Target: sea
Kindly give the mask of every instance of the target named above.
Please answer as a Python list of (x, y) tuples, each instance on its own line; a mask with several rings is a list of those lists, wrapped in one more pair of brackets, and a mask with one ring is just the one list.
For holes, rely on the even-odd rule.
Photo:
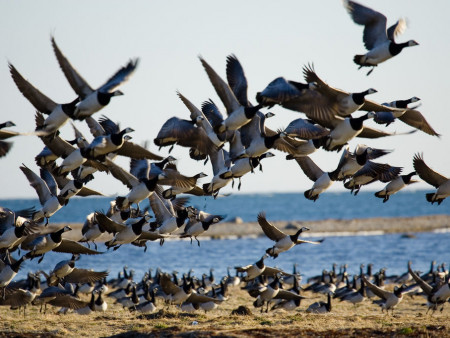
[[(190, 197), (189, 204), (211, 213), (226, 215), (226, 221), (239, 217), (245, 222), (256, 221), (257, 213), (265, 211), (269, 221), (289, 221), (366, 218), (379, 217), (408, 217), (441, 214), (450, 214), (450, 201), (445, 201), (440, 205), (432, 205), (425, 200), (425, 191), (398, 192), (386, 204), (374, 196), (373, 192), (361, 191), (356, 197), (347, 192), (326, 192), (315, 202), (305, 199), (302, 193), (233, 194), (228, 196), (220, 196), (216, 199), (209, 197)], [(407, 270), (407, 262), (411, 259), (413, 268), (424, 272), (429, 270), (430, 262), (434, 260), (439, 264), (450, 264), (450, 257), (448, 243), (450, 243), (450, 226), (431, 232), (411, 234), (377, 234), (338, 236), (327, 236), (321, 245), (301, 244), (281, 254), (276, 259), (266, 258), (266, 265), (277, 267), (290, 272), (295, 264), (305, 280), (312, 276), (319, 275), (323, 269), (329, 270), (334, 263), (339, 266), (347, 263), (349, 274), (359, 274), (360, 265), (373, 264), (374, 272), (382, 268), (387, 268), (387, 275), (404, 274)], [(108, 250), (99, 242), (98, 249), (104, 254), (92, 256), (85, 255), (76, 263), (77, 267), (101, 271), (108, 270), (112, 279), (125, 267), (129, 270), (134, 270), (136, 280), (142, 278), (146, 272), (153, 271), (159, 268), (167, 272), (177, 271), (180, 275), (192, 269), (195, 275), (200, 278), (202, 274), (209, 274), (212, 268), (218, 280), (229, 272), (234, 275), (234, 267), (252, 264), (261, 258), (267, 248), (273, 246), (273, 242), (265, 237), (252, 238), (200, 239), (200, 247), (195, 241), (191, 244), (189, 240), (169, 240), (160, 247), (159, 242), (150, 242), (146, 251), (142, 248), (125, 244), (116, 251)], [(72, 198), (70, 203), (51, 217), (50, 223), (83, 223), (87, 215), (93, 211), (107, 210), (111, 198), (100, 198)], [(49, 271), (61, 260), (70, 259), (70, 254), (50, 252), (46, 254), (42, 262), (38, 264), (37, 259), (25, 262), (16, 279), (24, 278), (28, 272), (40, 270)], [(31, 207), (40, 208), (38, 199), (0, 199), (0, 205), (15, 210)], [(148, 200), (141, 203), (140, 208), (148, 207)], [(18, 258), (21, 253), (16, 251), (12, 255)], [(319, 237), (307, 240), (321, 239)]]

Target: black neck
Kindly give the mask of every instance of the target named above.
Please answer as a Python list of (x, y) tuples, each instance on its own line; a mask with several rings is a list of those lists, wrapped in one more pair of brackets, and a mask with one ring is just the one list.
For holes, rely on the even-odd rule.
[(276, 140), (280, 138), (281, 134), (282, 133), (278, 133), (272, 136), (268, 136), (264, 137), (264, 143), (266, 148), (268, 149), (272, 148)]
[(403, 49), (403, 48), (408, 47), (408, 42), (398, 44), (392, 41), (391, 42), (389, 46), (389, 52), (394, 56), (399, 54)]
[(103, 92), (98, 92), (97, 95), (97, 99), (99, 103), (100, 104), (104, 106), (108, 105), (111, 99), (111, 98), (114, 94), (115, 93)]
[(66, 104), (62, 104), (62, 109), (64, 113), (70, 117), (73, 117), (75, 109), (76, 109), (76, 105), (79, 101), (79, 100), (78, 96), (74, 101), (71, 102)]
[(145, 217), (142, 217), (140, 220), (132, 225), (133, 232), (137, 235), (140, 235), (142, 232), (142, 228), (146, 222)]
[(261, 107), (260, 105), (256, 105), (258, 106), (250, 107), (245, 107), (244, 109), (244, 113), (247, 119), (252, 119), (256, 114)]
[(358, 93), (353, 93), (352, 96), (353, 101), (358, 105), (363, 105), (365, 101), (365, 96), (370, 92), (368, 90)]
[(64, 232), (65, 231), (64, 228), (56, 232), (52, 233), (50, 233), (50, 236), (53, 242), (58, 243), (60, 243), (62, 240), (62, 235)]
[(368, 119), (369, 115), (367, 114), (366, 114), (362, 116), (357, 118), (352, 118), (352, 116), (349, 120), (352, 128), (353, 129), (357, 131), (357, 130), (361, 130), (363, 127), (363, 122)]

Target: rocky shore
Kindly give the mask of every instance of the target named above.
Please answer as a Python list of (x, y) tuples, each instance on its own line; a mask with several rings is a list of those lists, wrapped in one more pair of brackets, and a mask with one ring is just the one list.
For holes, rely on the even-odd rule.
[[(385, 218), (349, 219), (329, 219), (317, 221), (270, 221), (281, 230), (287, 233), (292, 233), (298, 228), (303, 226), (309, 227), (310, 231), (302, 234), (303, 237), (324, 236), (330, 235), (371, 234), (396, 233), (402, 233), (409, 234), (417, 232), (442, 231), (450, 231), (450, 215), (429, 215), (431, 216)], [(260, 227), (257, 222), (243, 222), (238, 219), (233, 221), (223, 222), (213, 226), (205, 233), (201, 236), (207, 236), (215, 238), (242, 237), (249, 236), (256, 237), (264, 235)], [(81, 230), (82, 224), (76, 223), (74, 224), (68, 224), (75, 230), (66, 233), (68, 238), (75, 240), (81, 239)], [(54, 228), (63, 226), (63, 224), (54, 224), (48, 226), (49, 230)]]

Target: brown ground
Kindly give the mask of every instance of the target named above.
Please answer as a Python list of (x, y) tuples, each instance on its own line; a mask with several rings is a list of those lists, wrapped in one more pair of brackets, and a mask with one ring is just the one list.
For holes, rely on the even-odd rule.
[[(111, 303), (106, 313), (95, 313), (88, 316), (81, 316), (73, 314), (59, 315), (54, 313), (58, 310), (50, 307), (46, 314), (40, 313), (38, 307), (28, 308), (25, 316), (5, 307), (0, 309), (0, 337), (64, 337), (68, 336), (79, 337), (83, 336), (98, 337), (112, 336), (121, 337), (136, 337), (144, 335), (167, 337), (207, 337), (211, 336), (222, 337), (246, 337), (250, 336), (265, 337), (295, 336), (328, 337), (357, 336), (403, 337), (405, 336), (450, 337), (450, 304), (440, 313), (425, 315), (426, 307), (422, 306), (425, 302), (422, 297), (406, 298), (396, 309), (394, 316), (381, 313), (380, 309), (368, 300), (355, 307), (350, 303), (334, 301), (332, 313), (324, 315), (307, 314), (305, 310), (309, 304), (318, 300), (325, 300), (324, 296), (308, 293), (303, 294), (309, 298), (304, 300), (299, 308), (289, 313), (282, 310), (266, 313), (262, 313), (251, 305), (253, 300), (246, 292), (233, 287), (231, 297), (218, 308), (206, 314), (202, 312), (191, 314), (182, 313), (173, 306), (168, 307), (159, 301), (158, 306), (161, 310), (155, 314), (137, 315)], [(240, 305), (245, 305), (251, 309), (252, 315), (231, 315), (231, 311)], [(194, 321), (199, 323), (194, 326)]]

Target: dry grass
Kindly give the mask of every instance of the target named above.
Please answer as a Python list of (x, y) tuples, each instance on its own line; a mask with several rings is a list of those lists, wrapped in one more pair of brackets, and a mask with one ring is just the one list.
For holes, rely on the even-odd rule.
[[(31, 337), (81, 337), (85, 336), (94, 337), (116, 336), (131, 337), (144, 335), (161, 336), (188, 336), (192, 337), (223, 336), (256, 336), (269, 337), (292, 336), (421, 336), (434, 337), (450, 337), (450, 305), (443, 312), (425, 315), (424, 299), (420, 297), (412, 298), (406, 297), (396, 310), (394, 316), (383, 314), (377, 306), (368, 301), (357, 306), (344, 302), (333, 302), (333, 311), (326, 315), (307, 314), (305, 310), (308, 305), (324, 297), (308, 293), (304, 293), (309, 299), (304, 300), (299, 308), (291, 313), (282, 310), (266, 313), (252, 307), (252, 299), (245, 291), (235, 288), (230, 299), (222, 304), (220, 308), (208, 313), (200, 312), (193, 314), (182, 313), (173, 306), (168, 307), (160, 301), (158, 306), (161, 310), (155, 314), (143, 315), (132, 313), (110, 302), (108, 310), (104, 313), (95, 313), (88, 316), (81, 316), (74, 314), (58, 315), (55, 308), (49, 308), (46, 314), (40, 313), (38, 307), (28, 307), (25, 315), (4, 307), (0, 309), (0, 336), (11, 337), (18, 336)], [(241, 305), (245, 305), (252, 309), (252, 314), (247, 316), (231, 315), (231, 311)]]

